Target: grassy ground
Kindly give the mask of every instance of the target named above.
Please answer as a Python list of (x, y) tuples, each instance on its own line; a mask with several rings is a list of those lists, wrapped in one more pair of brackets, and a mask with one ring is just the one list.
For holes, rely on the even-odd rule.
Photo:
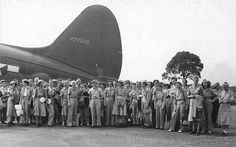
[(79, 147), (77, 146), (86, 147), (152, 147), (199, 147), (236, 147), (236, 106), (232, 106), (232, 111), (233, 119), (232, 124), (229, 131), (229, 136), (223, 138), (221, 135), (222, 130), (218, 128), (215, 128), (212, 135), (206, 135), (206, 134), (198, 136), (194, 135), (190, 135), (189, 132), (180, 133), (174, 132), (167, 132), (167, 130), (151, 129), (147, 129), (139, 127), (116, 128), (112, 127), (93, 128), (85, 127), (74, 127), (72, 128), (56, 126), (54, 127), (42, 127), (38, 128), (34, 126), (26, 127), (14, 126), (9, 128), (4, 125), (0, 125), (0, 147)]

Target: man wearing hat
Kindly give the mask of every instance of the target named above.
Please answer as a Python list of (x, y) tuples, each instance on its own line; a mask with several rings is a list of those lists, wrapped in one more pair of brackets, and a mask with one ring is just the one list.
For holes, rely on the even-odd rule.
[(155, 115), (156, 116), (155, 119), (156, 119), (155, 122), (155, 128), (158, 129), (164, 129), (164, 123), (165, 117), (164, 112), (165, 100), (166, 96), (163, 90), (162, 85), (157, 82), (154, 82), (153, 92), (153, 96), (155, 111), (156, 112)]
[(132, 90), (131, 85), (131, 81), (130, 80), (126, 80), (125, 82), (125, 86), (127, 95), (126, 103), (127, 107), (127, 121), (129, 121), (130, 122), (132, 117), (131, 116), (132, 110), (130, 106), (131, 104), (131, 98), (130, 94)]
[(34, 122), (34, 115), (33, 108), (34, 110), (33, 105), (33, 92), (35, 87), (35, 83), (33, 83), (33, 79), (28, 79), (29, 82), (29, 86), (32, 94), (30, 99), (29, 106), (29, 115), (30, 123), (33, 124)]
[(5, 124), (6, 119), (7, 103), (8, 97), (9, 97), (7, 93), (8, 89), (8, 87), (6, 81), (7, 80), (1, 80), (1, 85), (0, 89), (1, 93), (0, 108), (0, 120), (2, 124)]
[(32, 90), (30, 86), (29, 85), (29, 81), (25, 79), (22, 80), (23, 87), (21, 89), (21, 96), (20, 103), (22, 107), (23, 111), (23, 118), (24, 122), (22, 122), (26, 125), (28, 125), (30, 113), (29, 108), (30, 110), (30, 102), (32, 95)]
[(0, 107), (0, 120), (2, 124), (5, 124), (6, 119), (7, 103), (8, 97), (9, 97), (7, 93), (8, 89), (7, 82), (6, 84), (6, 80), (1, 80), (1, 85), (0, 89), (2, 96), (1, 94)]
[(231, 104), (234, 98), (233, 93), (233, 92), (229, 90), (229, 84), (226, 82), (225, 81), (223, 85), (222, 88), (223, 86), (223, 91), (221, 93), (219, 100), (220, 106), (218, 114), (218, 124), (224, 129), (222, 133), (222, 136), (227, 136), (228, 134), (229, 125), (231, 124), (232, 119), (231, 108)]
[(98, 87), (98, 81), (96, 80), (94, 80), (91, 82), (93, 87), (89, 90), (90, 105), (91, 109), (92, 120), (92, 124), (91, 127), (101, 127), (101, 99), (100, 101), (102, 94), (102, 93), (100, 89)]
[(18, 95), (19, 97), (19, 92), (17, 91), (16, 82), (17, 81), (11, 81), (10, 84), (10, 88), (9, 86), (8, 93), (9, 97), (7, 103), (7, 122), (9, 127), (13, 122), (12, 118), (16, 116), (15, 105), (15, 100), (17, 97)]
[(115, 124), (118, 126), (123, 125), (121, 126), (125, 125), (126, 121), (125, 119), (127, 115), (127, 106), (126, 102), (127, 96), (127, 91), (123, 84), (124, 84), (122, 80), (118, 81), (118, 84), (115, 90), (115, 102), (113, 106), (113, 109), (112, 114), (115, 115)]
[[(171, 84), (172, 84), (170, 89), (169, 90), (169, 99), (170, 97), (169, 101), (169, 105), (167, 105), (171, 108), (167, 108), (170, 110), (171, 120), (172, 121), (176, 122), (175, 121), (177, 120), (172, 120), (177, 118), (173, 117), (172, 118), (173, 109), (174, 111), (174, 106), (173, 102), (176, 97), (176, 95), (175, 95), (177, 90), (176, 86), (177, 82), (177, 78), (176, 77), (172, 77), (171, 80)], [(171, 129), (171, 128), (170, 127), (169, 131), (174, 131), (172, 130)]]
[(78, 106), (79, 92), (80, 92), (78, 88), (77, 86), (76, 88), (76, 81), (71, 81), (71, 87), (69, 87), (68, 92), (68, 113), (67, 126), (69, 127), (76, 126), (77, 110)]
[(182, 133), (183, 129), (183, 125), (185, 113), (185, 107), (186, 99), (185, 95), (186, 96), (182, 88), (182, 86), (180, 82), (177, 82), (176, 87), (177, 89), (175, 94), (175, 98), (173, 102), (174, 108), (172, 115), (171, 126), (171, 130), (174, 131), (177, 124), (178, 124), (177, 119), (178, 117), (179, 119), (179, 131), (177, 132)]
[(64, 86), (61, 90), (60, 92), (61, 104), (62, 109), (61, 110), (62, 122), (62, 126), (65, 126), (66, 124), (66, 122), (68, 114), (68, 102), (67, 97), (69, 85), (69, 81), (64, 81), (62, 82)]
[(105, 125), (105, 94), (106, 84), (103, 82), (102, 81), (99, 85), (99, 87), (101, 91), (101, 100), (100, 98), (101, 102), (101, 124), (104, 125)]

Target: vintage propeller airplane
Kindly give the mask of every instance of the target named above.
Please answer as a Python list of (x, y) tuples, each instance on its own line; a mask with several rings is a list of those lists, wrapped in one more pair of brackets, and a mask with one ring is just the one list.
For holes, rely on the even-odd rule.
[(40, 48), (26, 48), (3, 44), (0, 44), (0, 75), (2, 79), (10, 80), (14, 79), (33, 78), (38, 77), (46, 80), (50, 78), (80, 78), (83, 80), (90, 80), (95, 79), (103, 81), (110, 79), (118, 79), (121, 71), (122, 63), (122, 49), (119, 28), (115, 17), (111, 11), (107, 7), (99, 5), (94, 5), (86, 8), (69, 26), (51, 45)]

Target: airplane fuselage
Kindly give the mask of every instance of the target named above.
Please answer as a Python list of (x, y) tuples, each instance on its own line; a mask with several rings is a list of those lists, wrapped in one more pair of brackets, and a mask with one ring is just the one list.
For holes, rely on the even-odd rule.
[[(41, 78), (47, 79), (50, 78), (81, 78), (85, 80), (94, 79), (96, 79), (96, 76), (89, 73), (76, 68), (71, 65), (66, 64), (61, 61), (56, 60), (46, 56), (40, 55), (35, 54), (30, 52), (13, 47), (5, 45), (0, 44), (1, 55), (0, 56), (0, 63), (17, 67), (19, 67), (19, 71), (14, 73), (22, 76), (17, 78), (19, 78), (27, 76), (31, 78), (38, 76), (45, 76)], [(6, 75), (5, 79), (13, 78), (13, 77), (9, 77)], [(14, 74), (12, 72), (9, 76)], [(15, 74), (14, 77), (17, 77)], [(11, 72), (13, 71), (9, 71), (7, 72)]]

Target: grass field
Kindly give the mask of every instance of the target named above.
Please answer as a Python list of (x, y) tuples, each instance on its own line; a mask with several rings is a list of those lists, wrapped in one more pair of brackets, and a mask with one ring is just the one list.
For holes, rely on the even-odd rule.
[(232, 123), (232, 127), (235, 128), (236, 128), (236, 105), (235, 105), (231, 107), (232, 111), (232, 120), (233, 118)]

